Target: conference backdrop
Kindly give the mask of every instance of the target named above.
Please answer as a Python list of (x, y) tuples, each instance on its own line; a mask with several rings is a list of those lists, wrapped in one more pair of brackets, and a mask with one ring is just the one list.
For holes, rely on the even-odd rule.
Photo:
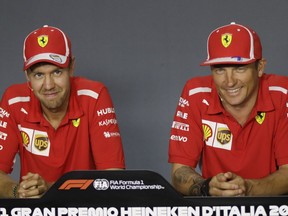
[[(266, 73), (274, 73), (286, 75), (288, 71), (288, 1), (282, 0), (243, 0), (239, 1), (227, 0), (87, 0), (80, 1), (74, 0), (48, 1), (28, 0), (2, 0), (0, 4), (0, 97), (9, 85), (26, 81), (23, 71), (22, 46), (25, 36), (33, 30), (44, 25), (58, 26), (68, 34), (72, 42), (73, 54), (76, 58), (75, 75), (103, 82), (108, 87), (114, 103), (124, 146), (127, 169), (132, 170), (151, 170), (157, 172), (170, 181), (170, 172), (171, 166), (168, 162), (168, 151), (169, 135), (175, 109), (184, 84), (189, 79), (196, 76), (206, 75), (210, 73), (209, 67), (202, 67), (198, 64), (206, 58), (206, 41), (209, 34), (216, 27), (234, 22), (249, 26), (257, 31), (261, 38), (263, 46), (263, 54), (267, 61)], [(18, 179), (19, 175), (19, 159), (17, 159), (12, 176)]]

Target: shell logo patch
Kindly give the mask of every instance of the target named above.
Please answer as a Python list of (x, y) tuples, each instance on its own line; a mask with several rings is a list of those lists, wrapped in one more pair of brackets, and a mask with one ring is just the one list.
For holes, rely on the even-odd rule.
[(217, 135), (217, 141), (223, 145), (229, 143), (231, 140), (231, 131), (227, 128), (218, 128)]
[(37, 40), (40, 47), (44, 48), (48, 43), (48, 36), (46, 35), (40, 35), (42, 36), (38, 36)]
[(48, 137), (46, 136), (41, 135), (43, 134), (36, 134), (35, 137), (34, 144), (35, 148), (39, 150), (40, 151), (46, 150), (48, 146)]
[(222, 35), (221, 38), (222, 45), (226, 48), (231, 44), (232, 40), (232, 34), (226, 33)]
[(262, 112), (260, 113), (259, 113), (255, 116), (255, 120), (256, 118), (257, 123), (261, 125), (263, 123), (265, 119), (266, 113)]
[(78, 120), (72, 120), (73, 125), (74, 127), (78, 127), (80, 124), (80, 118), (76, 119)]
[(23, 145), (27, 147), (30, 142), (30, 140), (29, 136), (26, 132), (22, 131), (21, 132), (21, 133)]
[(204, 141), (208, 141), (208, 140), (212, 135), (212, 130), (210, 126), (206, 124), (202, 124), (202, 126), (204, 137)]

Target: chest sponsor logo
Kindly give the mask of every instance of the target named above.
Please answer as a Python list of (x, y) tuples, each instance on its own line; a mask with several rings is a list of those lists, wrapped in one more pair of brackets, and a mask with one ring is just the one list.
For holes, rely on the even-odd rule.
[(207, 105), (208, 107), (209, 105), (209, 104), (207, 100), (205, 98), (204, 100), (203, 98), (202, 103)]
[(28, 134), (26, 132), (22, 131), (21, 130), (21, 134), (23, 145), (27, 147), (30, 142), (30, 138)]
[(78, 127), (80, 124), (80, 118), (79, 118), (75, 120), (72, 120), (72, 123), (74, 127)]
[(24, 114), (28, 114), (28, 112), (22, 107), (20, 111), (24, 113)]
[(184, 131), (189, 131), (189, 125), (187, 124), (175, 121), (173, 121), (172, 126), (172, 128), (178, 129)]
[(259, 125), (260, 123), (260, 125), (264, 122), (266, 114), (265, 112), (260, 112), (262, 113), (258, 113), (255, 117), (256, 120)]
[(208, 141), (208, 140), (212, 135), (212, 130), (210, 126), (206, 124), (202, 124), (202, 126), (204, 137), (204, 141)]
[(105, 138), (119, 137), (120, 135), (120, 133), (118, 132), (109, 132), (105, 131), (103, 134)]
[(10, 113), (9, 113), (4, 109), (0, 107), (0, 116), (1, 118), (6, 117), (8, 118), (10, 115)]
[(183, 112), (179, 111), (177, 111), (176, 116), (179, 117), (183, 119), (187, 119), (188, 117), (188, 113)]
[(0, 127), (5, 128), (7, 127), (7, 122), (0, 120)]
[(185, 98), (180, 97), (178, 104), (178, 106), (183, 107), (187, 106), (188, 107), (189, 107), (189, 103), (188, 100), (184, 99)]
[(218, 128), (217, 131), (217, 138), (218, 142), (222, 144), (223, 145), (224, 145), (230, 142), (231, 140), (231, 131), (227, 128)]
[(117, 120), (115, 119), (106, 119), (103, 121), (99, 121), (99, 126), (107, 126), (111, 124), (117, 124)]
[(188, 140), (188, 138), (184, 136), (175, 135), (171, 135), (170, 140), (174, 141), (187, 142)]
[(6, 139), (8, 135), (5, 133), (0, 131), (0, 139), (2, 140), (6, 140)]
[(41, 131), (29, 128), (21, 127), (21, 125), (18, 126), (18, 127), (20, 131), (23, 145), (27, 151), (31, 152), (32, 154), (44, 156), (49, 156), (50, 150), (50, 146), (51, 146), (47, 132), (43, 131)]
[(115, 109), (111, 107), (109, 107), (104, 109), (98, 110), (97, 111), (97, 115), (100, 116), (107, 115), (105, 114), (115, 113)]
[(39, 150), (40, 151), (45, 151), (43, 150), (47, 149), (48, 145), (48, 136), (46, 136), (42, 134), (36, 134), (35, 137), (34, 144), (35, 148)]
[(203, 139), (206, 144), (207, 145), (212, 147), (219, 148), (227, 150), (231, 150), (232, 148), (232, 144), (233, 136), (230, 130), (227, 125), (222, 123), (210, 121), (202, 119)]

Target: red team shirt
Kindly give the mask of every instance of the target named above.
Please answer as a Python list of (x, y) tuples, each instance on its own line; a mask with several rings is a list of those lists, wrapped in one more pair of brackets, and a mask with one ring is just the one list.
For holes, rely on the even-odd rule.
[(246, 123), (242, 126), (223, 108), (219, 99), (216, 88), (213, 82), (212, 76), (200, 77), (189, 80), (186, 84), (184, 88), (177, 107), (171, 131), (169, 150), (169, 162), (187, 165), (195, 168), (200, 160), (201, 162), (203, 178), (211, 177), (219, 173), (224, 172), (231, 171), (245, 178), (262, 178), (276, 171), (277, 167), (288, 163), (288, 120), (287, 116), (288, 108), (287, 94), (288, 84), (288, 78), (281, 76), (264, 74), (261, 80), (257, 102)]
[(14, 156), (19, 152), (21, 163), (21, 176), (25, 175), (29, 172), (38, 173), (47, 181), (55, 181), (65, 173), (69, 171), (78, 170), (116, 168), (124, 168), (124, 155), (119, 130), (113, 105), (107, 89), (102, 83), (93, 81), (78, 77), (73, 77), (71, 80), (71, 92), (68, 111), (60, 126), (55, 130), (43, 116), (39, 101), (28, 87), (27, 83), (23, 84), (13, 85), (7, 89), (2, 98), (0, 109), (0, 169), (7, 173), (12, 172)]

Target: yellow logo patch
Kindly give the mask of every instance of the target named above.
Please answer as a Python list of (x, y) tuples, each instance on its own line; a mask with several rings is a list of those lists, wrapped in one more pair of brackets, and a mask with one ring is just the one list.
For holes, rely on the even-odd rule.
[(78, 127), (80, 124), (80, 118), (76, 119), (78, 120), (72, 120), (73, 125), (74, 127)]
[(221, 37), (221, 41), (223, 46), (226, 48), (231, 44), (232, 40), (232, 34), (226, 33), (227, 34), (223, 34)]
[(26, 132), (22, 131), (21, 132), (22, 140), (23, 144), (27, 147), (30, 142), (30, 140), (29, 136)]
[(260, 123), (260, 125), (264, 122), (266, 114), (267, 113), (262, 112), (260, 113), (258, 113), (255, 117), (255, 118), (259, 125)]
[(204, 137), (204, 141), (207, 141), (212, 135), (212, 130), (210, 126), (206, 124), (202, 124), (202, 126)]
[(42, 35), (37, 38), (39, 46), (41, 46), (43, 49), (48, 43), (48, 36), (46, 35)]

